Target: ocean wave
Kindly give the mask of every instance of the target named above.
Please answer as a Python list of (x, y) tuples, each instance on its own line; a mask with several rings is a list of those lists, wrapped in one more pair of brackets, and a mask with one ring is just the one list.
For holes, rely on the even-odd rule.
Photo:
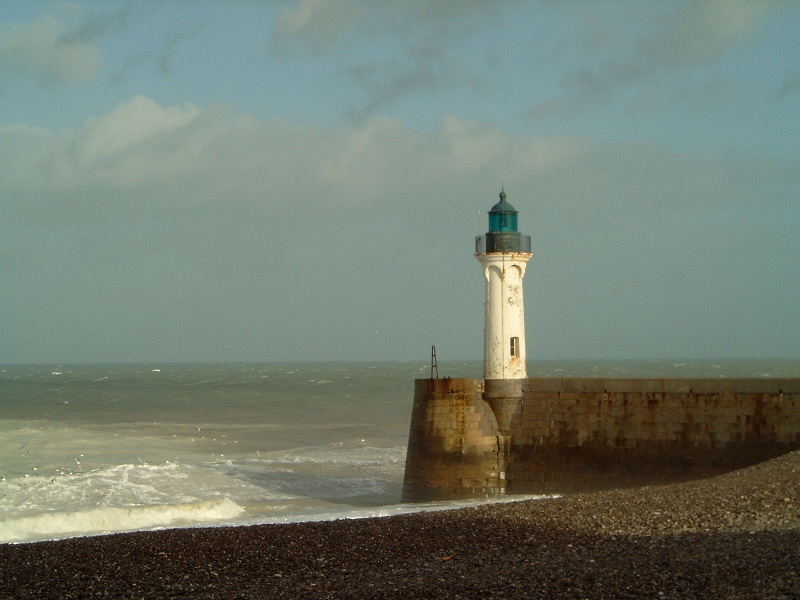
[(394, 470), (404, 465), (406, 456), (406, 447), (402, 446), (388, 447), (376, 447), (339, 443), (335, 443), (323, 446), (311, 446), (295, 448), (290, 450), (264, 453), (259, 456), (246, 458), (243, 462), (262, 464), (312, 464), (343, 465), (357, 467), (370, 467), (388, 470)]
[(175, 494), (180, 481), (188, 479), (190, 475), (183, 466), (173, 463), (165, 465), (136, 465), (130, 464), (116, 465), (81, 473), (69, 473), (16, 478), (3, 482), (0, 506), (7, 514), (16, 510), (30, 511), (55, 509), (60, 510), (78, 510), (90, 503), (97, 505), (130, 505), (167, 503), (171, 501), (190, 502), (199, 499), (190, 494)]
[(159, 465), (137, 464), (115, 465), (87, 472), (50, 476), (21, 477), (0, 482), (0, 512), (9, 518), (19, 518), (38, 513), (56, 511), (60, 513), (83, 511), (87, 507), (119, 507), (169, 505), (197, 502), (203, 499), (227, 497), (237, 501), (248, 501), (252, 499), (284, 499), (284, 495), (259, 488), (214, 469), (176, 463)]
[(17, 542), (146, 529), (160, 527), (227, 520), (238, 517), (244, 512), (244, 508), (228, 498), (223, 498), (182, 504), (121, 507), (100, 507), (83, 511), (50, 512), (24, 517), (0, 519), (0, 542)]

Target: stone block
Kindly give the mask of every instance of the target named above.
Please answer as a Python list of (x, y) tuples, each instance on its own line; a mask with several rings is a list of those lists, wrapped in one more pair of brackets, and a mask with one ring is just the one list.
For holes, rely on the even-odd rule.
[(558, 392), (562, 390), (562, 378), (544, 377), (539, 377), (537, 378), (528, 378), (523, 384), (523, 394), (527, 395), (528, 393), (535, 392)]
[(526, 380), (523, 384), (523, 394), (527, 397), (530, 393), (535, 392), (543, 392), (543, 378), (537, 377), (531, 377)]
[(785, 379), (777, 380), (780, 381), (780, 390), (785, 394), (789, 393), (794, 394), (800, 394), (800, 378), (792, 378), (790, 379)]
[(563, 390), (563, 382), (561, 378), (542, 378), (540, 381), (541, 391), (554, 392), (559, 392)]
[(800, 407), (800, 393), (784, 393), (782, 398), (782, 402), (784, 406), (793, 408)]
[(719, 378), (720, 385), (719, 390), (723, 392), (730, 392), (738, 394), (769, 393), (779, 393), (782, 388), (782, 383), (788, 380), (768, 379), (761, 379), (751, 378), (747, 379)]
[(587, 378), (582, 380), (582, 385), (583, 389), (582, 391), (586, 392), (601, 393), (605, 390), (604, 381), (602, 378)]
[(603, 387), (605, 392), (612, 393), (626, 393), (634, 391), (638, 391), (634, 387), (632, 380), (619, 378), (603, 378)]
[(561, 378), (561, 390), (567, 392), (603, 392), (603, 380), (600, 378)]
[(558, 392), (532, 391), (526, 393), (524, 397), (526, 404), (530, 403), (539, 404), (543, 404), (557, 400), (557, 396)]
[(513, 379), (507, 380), (490, 379), (485, 381), (483, 397), (486, 401), (492, 398), (517, 398), (523, 396), (523, 388), (524, 380)]
[(689, 379), (664, 379), (663, 382), (664, 388), (664, 392), (670, 394), (687, 394), (691, 391), (693, 382), (697, 380)]
[(576, 406), (579, 399), (579, 394), (575, 392), (567, 392), (563, 391), (558, 394), (558, 401), (564, 406)]
[(692, 380), (690, 385), (692, 394), (716, 394), (720, 391), (722, 379), (716, 378), (718, 379), (698, 379)]

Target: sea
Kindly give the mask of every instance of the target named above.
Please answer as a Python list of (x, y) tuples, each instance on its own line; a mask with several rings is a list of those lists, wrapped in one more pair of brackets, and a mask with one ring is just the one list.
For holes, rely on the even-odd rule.
[[(0, 365), (0, 543), (16, 543), (139, 530), (291, 522), (381, 516), (470, 505), (481, 501), (466, 501), (402, 504), (401, 489), (415, 378), (430, 377), (430, 364), (414, 361), (375, 363), (78, 364)], [(531, 361), (528, 368), (530, 376), (665, 377), (800, 377), (799, 358), (765, 360)], [(480, 377), (480, 361), (440, 363), (439, 376)]]

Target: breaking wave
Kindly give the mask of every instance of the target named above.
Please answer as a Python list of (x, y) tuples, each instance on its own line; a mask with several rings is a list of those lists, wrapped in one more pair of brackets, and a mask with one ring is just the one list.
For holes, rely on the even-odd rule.
[(182, 504), (123, 507), (100, 507), (93, 509), (78, 511), (41, 513), (37, 515), (3, 519), (0, 520), (0, 542), (30, 541), (84, 535), (107, 533), (228, 520), (238, 517), (244, 512), (244, 508), (228, 498), (223, 498)]
[(232, 478), (212, 469), (176, 463), (161, 465), (140, 465), (126, 464), (109, 466), (91, 471), (61, 475), (14, 478), (0, 483), (0, 513), (8, 517), (18, 517), (53, 511), (64, 512), (78, 512), (90, 507), (114, 506), (119, 507), (146, 505), (174, 505), (196, 502), (207, 499), (227, 497), (237, 501), (269, 497), (265, 490), (246, 485), (240, 480)]

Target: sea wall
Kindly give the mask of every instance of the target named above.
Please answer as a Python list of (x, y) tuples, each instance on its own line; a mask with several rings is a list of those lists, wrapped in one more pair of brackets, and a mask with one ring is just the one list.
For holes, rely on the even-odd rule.
[(679, 481), (710, 476), (757, 463), (800, 447), (800, 379), (654, 379), (532, 378), (510, 385), (502, 380), (462, 379), (416, 380), (403, 494), (407, 500), (524, 493), (564, 493)]

